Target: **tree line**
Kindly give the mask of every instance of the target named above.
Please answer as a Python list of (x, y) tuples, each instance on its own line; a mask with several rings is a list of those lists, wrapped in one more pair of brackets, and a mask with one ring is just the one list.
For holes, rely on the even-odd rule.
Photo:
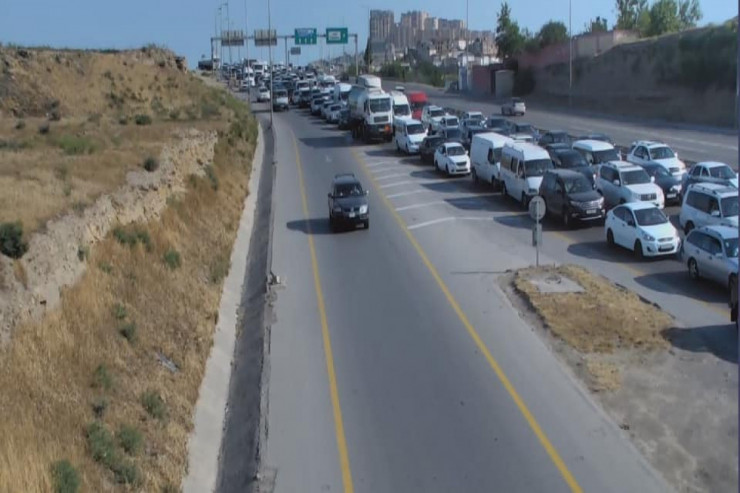
[[(698, 0), (655, 0), (649, 5), (647, 0), (614, 0), (617, 19), (613, 28), (636, 31), (642, 37), (656, 36), (695, 27), (703, 15)], [(547, 46), (562, 43), (569, 39), (568, 27), (561, 21), (550, 21), (543, 25), (536, 34), (525, 28), (523, 30), (516, 21), (512, 19), (510, 7), (506, 1), (502, 3), (497, 18), (496, 35), (495, 39), (500, 57), (507, 58), (523, 52), (535, 52)], [(609, 28), (606, 18), (598, 16), (585, 24), (582, 33), (607, 32)]]

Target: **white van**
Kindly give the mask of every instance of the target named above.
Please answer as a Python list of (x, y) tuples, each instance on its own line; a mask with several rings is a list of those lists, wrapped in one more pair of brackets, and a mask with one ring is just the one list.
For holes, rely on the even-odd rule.
[(503, 146), (500, 170), (502, 185), (502, 195), (507, 195), (527, 206), (530, 200), (539, 193), (539, 189), (545, 172), (554, 167), (547, 151), (536, 145), (529, 143), (514, 142)]
[(598, 166), (605, 163), (613, 161), (620, 161), (621, 157), (618, 151), (610, 143), (598, 140), (585, 139), (576, 141), (572, 144), (572, 148), (582, 154), (586, 161), (591, 166)]
[(352, 87), (352, 84), (342, 83), (337, 83), (333, 88), (333, 95), (332, 100), (336, 103), (342, 103), (347, 104), (349, 93)]
[(380, 77), (373, 75), (367, 74), (363, 74), (365, 75), (360, 75), (357, 79), (357, 85), (367, 88), (382, 88), (381, 81)]
[(399, 152), (404, 151), (408, 154), (419, 153), (420, 146), (427, 134), (423, 126), (420, 121), (411, 119), (404, 119), (402, 120), (397, 120), (395, 124), (395, 130), (394, 139), (396, 143), (396, 147)]
[(489, 183), (496, 189), (500, 187), (500, 166), (503, 147), (507, 144), (513, 143), (512, 139), (506, 136), (492, 132), (474, 134), (472, 138), (471, 148), (472, 174), (474, 182), (477, 182), (479, 179)]

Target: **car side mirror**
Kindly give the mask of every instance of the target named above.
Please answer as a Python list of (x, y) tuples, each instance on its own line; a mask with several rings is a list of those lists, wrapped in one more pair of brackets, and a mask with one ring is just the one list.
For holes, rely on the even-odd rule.
[(619, 179), (615, 179), (614, 181), (613, 179), (613, 183), (615, 186), (619, 186), (621, 185), (621, 181)]
[(655, 176), (651, 176), (650, 179), (651, 183), (655, 183)]
[(330, 191), (327, 195), (329, 199), (333, 198), (333, 195)]
[(711, 216), (714, 217), (720, 217), (720, 211), (718, 210), (712, 210), (710, 213)]
[(365, 190), (364, 193), (365, 196), (369, 196), (369, 190)]

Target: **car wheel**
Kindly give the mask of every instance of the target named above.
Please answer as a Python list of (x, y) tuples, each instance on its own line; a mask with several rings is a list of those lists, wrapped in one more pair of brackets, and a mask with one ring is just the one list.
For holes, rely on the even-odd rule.
[(563, 224), (566, 229), (571, 229), (573, 225), (569, 214), (567, 208), (563, 208), (562, 213), (562, 218)]
[(337, 231), (336, 230), (336, 223), (333, 217), (333, 216), (330, 215), (329, 218), (329, 222), (330, 230), (333, 232)]
[(607, 230), (606, 240), (609, 247), (614, 247), (615, 245), (614, 237), (613, 233), (611, 229)]
[(689, 221), (685, 224), (684, 228), (684, 232), (686, 236), (687, 235), (694, 229), (694, 225), (693, 222)]
[(524, 192), (522, 192), (521, 197), (521, 206), (525, 209), (527, 209), (528, 205), (528, 203), (526, 195)]
[(501, 186), (501, 190), (502, 196), (505, 200), (508, 199), (508, 193), (507, 188), (505, 182), (502, 182)]
[(447, 176), (451, 176), (451, 173), (449, 165), (450, 164), (446, 165), (446, 168)]
[(364, 227), (365, 229), (369, 229), (370, 223), (369, 224), (369, 220), (368, 218), (365, 222), (364, 220)]
[(688, 270), (689, 276), (692, 280), (698, 280), (700, 277), (700, 275), (697, 262), (694, 258), (689, 258), (687, 266), (688, 266)]
[(401, 154), (401, 149), (399, 144), (398, 143), (397, 141), (396, 143), (396, 147), (397, 153)]
[(634, 253), (637, 260), (643, 260), (644, 256), (643, 250), (641, 242), (638, 239), (635, 243), (634, 248)]
[(471, 171), (472, 179), (474, 183), (475, 184), (477, 185), (479, 180), (478, 177), (478, 176), (476, 171), (474, 167)]

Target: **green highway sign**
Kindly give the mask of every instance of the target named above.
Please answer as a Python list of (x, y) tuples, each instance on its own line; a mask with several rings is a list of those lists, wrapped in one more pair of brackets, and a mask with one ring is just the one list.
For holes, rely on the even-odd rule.
[(295, 45), (317, 45), (317, 28), (296, 28), (294, 32)]
[(348, 44), (348, 28), (326, 28), (326, 44)]

